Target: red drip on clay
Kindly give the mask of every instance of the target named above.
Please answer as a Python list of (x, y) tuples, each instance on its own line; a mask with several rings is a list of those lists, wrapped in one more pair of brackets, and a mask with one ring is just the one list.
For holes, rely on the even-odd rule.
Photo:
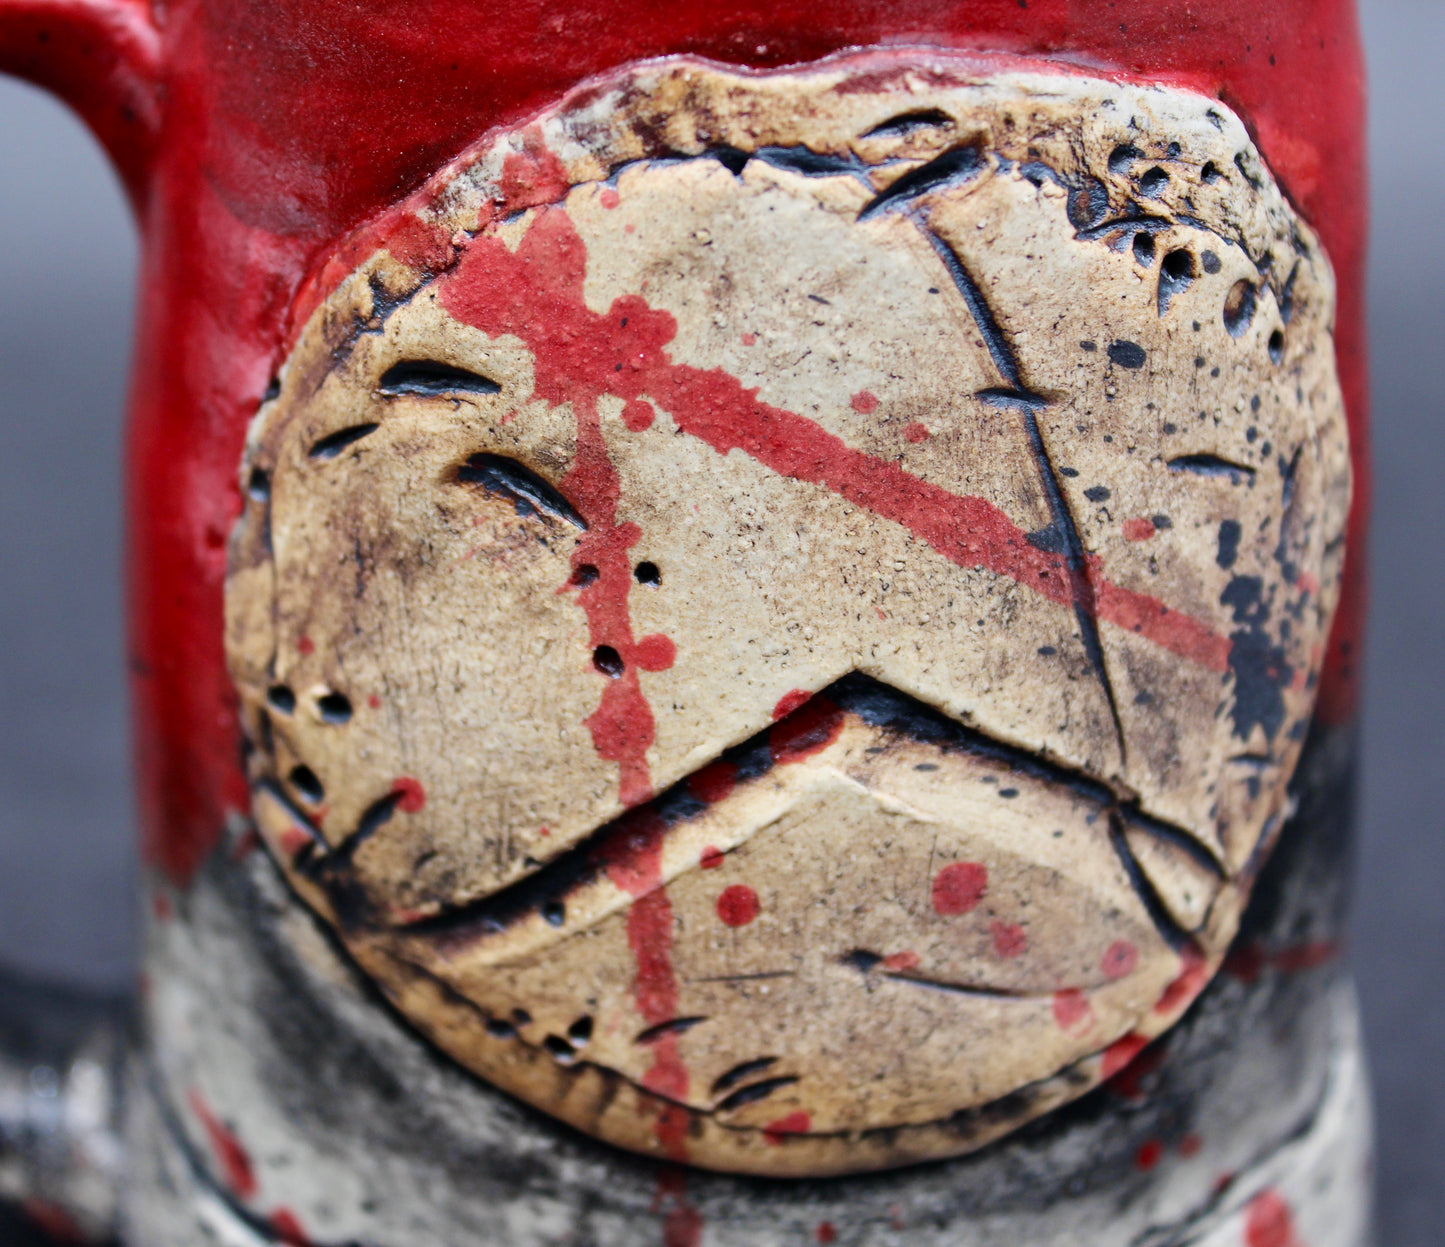
[(212, 1111), (199, 1092), (193, 1089), (188, 1094), (187, 1098), (190, 1109), (206, 1133), (212, 1152), (221, 1166), (227, 1187), (238, 1197), (248, 1199), (257, 1193), (257, 1183), (251, 1159), (248, 1152), (236, 1136)]
[[(673, 909), (662, 883), (662, 849), (665, 824), (654, 815), (634, 815), (640, 825), (623, 838), (604, 865), (610, 881), (635, 899), (627, 914), (626, 933), (636, 968), (632, 991), (634, 1006), (648, 1028), (671, 1021), (677, 1016), (678, 986), (672, 961)], [(678, 1033), (671, 1031), (662, 1034), (652, 1043), (653, 1063), (641, 1081), (645, 1088), (668, 1100), (681, 1100), (687, 1095), (689, 1076), (678, 1047)], [(663, 1105), (655, 1129), (660, 1146), (670, 1159), (687, 1160), (687, 1112), (678, 1104)]]
[(700, 1212), (686, 1197), (686, 1173), (682, 1170), (669, 1167), (659, 1176), (657, 1190), (651, 1207), (654, 1214), (666, 1208), (663, 1223), (662, 1247), (701, 1247), (703, 1220)]
[(279, 1240), (288, 1247), (311, 1247), (311, 1240), (304, 1230), (295, 1214), (288, 1209), (278, 1208), (272, 1214), (270, 1220), (271, 1228)]

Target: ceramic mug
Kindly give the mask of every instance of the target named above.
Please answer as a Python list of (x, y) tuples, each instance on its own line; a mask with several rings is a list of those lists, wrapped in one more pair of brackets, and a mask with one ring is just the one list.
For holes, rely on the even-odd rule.
[(11, 1061), (9, 1192), (41, 1219), (132, 1243), (1019, 1243), (1364, 1244), (1370, 1123), (1352, 993), (1336, 958), (1348, 856), (1365, 483), (1361, 62), (1350, 4), (959, 4), (616, 7), (0, 1), (0, 65), (66, 98), (110, 152), (133, 199), (144, 247), (128, 451), (130, 645), (149, 921), (133, 1043), (83, 1013)]

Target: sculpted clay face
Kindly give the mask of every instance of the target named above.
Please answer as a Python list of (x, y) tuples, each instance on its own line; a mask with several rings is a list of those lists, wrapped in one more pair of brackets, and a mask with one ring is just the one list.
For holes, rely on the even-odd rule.
[(602, 1139), (710, 1168), (776, 1174), (841, 1173), (968, 1151), (1092, 1087), (1178, 1019), (1218, 966), (1286, 807), (1338, 587), (1349, 456), (1331, 345), (1332, 277), (1312, 234), (1281, 196), (1237, 118), (1202, 95), (888, 52), (802, 71), (746, 75), (681, 61), (641, 68), (600, 84), (445, 168), (404, 210), (347, 241), (310, 297), (291, 356), (251, 428), (227, 582), (227, 656), (244, 708), (256, 824), (290, 882), (409, 1019), (469, 1069)]

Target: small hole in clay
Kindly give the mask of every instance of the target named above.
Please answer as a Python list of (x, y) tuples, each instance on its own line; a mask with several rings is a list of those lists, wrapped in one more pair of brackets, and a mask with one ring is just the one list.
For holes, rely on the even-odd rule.
[(1212, 185), (1216, 183), (1222, 179), (1223, 175), (1213, 161), (1208, 161), (1201, 167), (1201, 179), (1205, 184)]
[(512, 1012), (512, 1018), (515, 1024), (519, 1027), (523, 1027), (529, 1025), (532, 1020), (530, 1013), (526, 1010), (522, 1008), (514, 1008)]
[(1284, 337), (1282, 331), (1276, 329), (1270, 336), (1268, 342), (1268, 353), (1272, 362), (1277, 365), (1282, 362), (1284, 351)]
[(585, 1016), (578, 1019), (569, 1027), (568, 1038), (576, 1047), (584, 1046), (590, 1041), (593, 1031), (593, 1019), (589, 1016)]
[(1247, 280), (1241, 279), (1230, 290), (1225, 300), (1222, 314), (1225, 327), (1230, 336), (1239, 338), (1247, 331), (1255, 313), (1256, 303), (1256, 294), (1254, 288)]
[(634, 575), (639, 584), (650, 586), (660, 586), (660, 571), (655, 563), (647, 561), (638, 564), (635, 569)]
[(1168, 252), (1161, 265), (1157, 297), (1159, 314), (1164, 316), (1172, 299), (1186, 290), (1193, 284), (1196, 274), (1194, 254), (1184, 248)]
[(1134, 161), (1142, 158), (1143, 154), (1140, 150), (1131, 144), (1126, 143), (1115, 146), (1108, 159), (1108, 166), (1111, 172), (1117, 174), (1126, 173)]
[(566, 916), (565, 906), (560, 902), (555, 900), (545, 903), (541, 908), (541, 915), (548, 924), (554, 927), (560, 927), (565, 924)]
[(1139, 190), (1142, 195), (1151, 198), (1156, 198), (1164, 193), (1169, 181), (1169, 174), (1159, 166), (1153, 166), (1139, 178)]
[(1155, 257), (1155, 241), (1152, 235), (1145, 231), (1139, 231), (1134, 236), (1132, 247), (1134, 257), (1138, 263), (1145, 267), (1150, 267)]
[(503, 1019), (493, 1018), (488, 1018), (485, 1024), (485, 1028), (490, 1035), (499, 1038), (510, 1038), (515, 1037), (516, 1033), (515, 1027)]
[(575, 569), (571, 577), (571, 584), (576, 587), (586, 587), (597, 581), (599, 574), (597, 567), (591, 564), (582, 564)]
[(596, 648), (593, 655), (593, 665), (597, 670), (610, 678), (616, 679), (621, 677), (625, 670), (625, 665), (618, 651), (611, 646), (604, 645)]
[(543, 1045), (560, 1064), (571, 1064), (576, 1058), (576, 1053), (571, 1044), (560, 1036), (550, 1035), (543, 1040)]
[(323, 721), (332, 724), (343, 724), (349, 721), (352, 716), (353, 710), (351, 702), (344, 694), (333, 692), (324, 695), (317, 700), (317, 709)]
[(320, 780), (310, 768), (302, 764), (294, 767), (289, 774), (290, 783), (301, 798), (309, 804), (316, 805), (323, 801), (325, 794)]
[(249, 497), (256, 501), (263, 502), (268, 500), (270, 496), (270, 478), (267, 472), (260, 468), (254, 468), (248, 477), (247, 492)]
[(268, 690), (267, 699), (271, 707), (284, 714), (291, 714), (295, 707), (295, 696), (293, 692), (288, 686), (283, 684), (273, 686)]

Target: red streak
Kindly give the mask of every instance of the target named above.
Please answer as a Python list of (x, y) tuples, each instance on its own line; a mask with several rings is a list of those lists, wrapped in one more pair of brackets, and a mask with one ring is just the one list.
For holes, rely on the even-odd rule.
[(257, 1183), (249, 1154), (234, 1133), (217, 1118), (198, 1091), (192, 1089), (187, 1096), (189, 1107), (201, 1124), (207, 1136), (213, 1153), (223, 1169), (226, 1183), (233, 1193), (244, 1199), (256, 1195)]
[[(676, 318), (633, 294), (617, 299), (606, 313), (593, 312), (584, 302), (586, 247), (563, 208), (545, 208), (514, 253), (496, 238), (478, 238), (441, 286), (441, 303), (457, 318), (492, 335), (517, 334), (536, 356), (537, 394), (553, 404), (572, 402), (578, 419), (578, 460), (562, 485), (591, 524), (573, 560), (597, 565), (601, 577), (579, 595), (592, 627), (593, 644), (612, 644), (627, 662), (627, 674), (606, 691), (592, 731), (600, 754), (621, 762), (627, 792), (646, 790), (645, 748), (652, 743), (652, 716), (636, 687), (632, 636), (626, 613), (625, 551), (640, 536), (634, 524), (616, 525), (619, 483), (602, 438), (596, 400), (605, 393), (633, 401), (646, 396), (663, 405), (680, 428), (724, 455), (736, 448), (789, 479), (817, 484), (867, 510), (899, 524), (959, 566), (985, 569), (1017, 581), (1059, 605), (1073, 607), (1076, 595), (1067, 566), (1059, 557), (1034, 548), (1005, 512), (984, 498), (955, 494), (851, 446), (801, 415), (766, 404), (730, 373), (673, 363), (663, 349), (677, 334)], [(1090, 556), (1088, 572), (1098, 617), (1213, 670), (1226, 671), (1230, 642), (1201, 621), (1173, 610), (1157, 599), (1105, 581), (1098, 556)]]
[(270, 1220), (272, 1229), (281, 1242), (290, 1247), (311, 1247), (311, 1242), (295, 1214), (288, 1209), (278, 1208), (272, 1214)]
[[(657, 817), (633, 815), (641, 825), (622, 840), (604, 867), (613, 884), (635, 898), (627, 914), (626, 934), (636, 967), (633, 988), (634, 1006), (649, 1028), (677, 1017), (678, 987), (672, 960), (673, 909), (662, 883), (662, 847), (665, 825)], [(677, 1032), (666, 1032), (652, 1042), (653, 1062), (641, 1081), (645, 1088), (670, 1100), (681, 1100), (687, 1095), (689, 1076), (679, 1051)], [(664, 1151), (671, 1159), (686, 1160), (687, 1111), (677, 1104), (664, 1105), (654, 1129)]]

